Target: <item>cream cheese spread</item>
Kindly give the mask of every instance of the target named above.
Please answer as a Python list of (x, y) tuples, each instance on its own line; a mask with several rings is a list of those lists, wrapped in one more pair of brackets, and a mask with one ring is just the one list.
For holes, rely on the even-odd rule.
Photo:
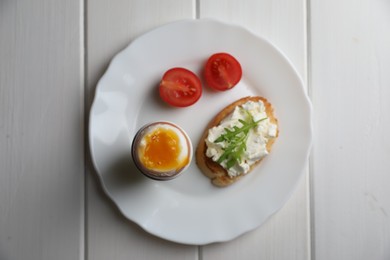
[(233, 112), (221, 121), (219, 125), (209, 129), (208, 135), (205, 141), (207, 146), (206, 156), (217, 162), (229, 144), (227, 141), (216, 142), (217, 139), (226, 132), (226, 129), (232, 130), (235, 127), (242, 127), (240, 120), (247, 120), (249, 112), (255, 122), (259, 121), (257, 125), (249, 130), (246, 142), (246, 148), (242, 154), (240, 162), (235, 163), (232, 167), (227, 167), (227, 162), (225, 161), (220, 162), (220, 165), (226, 169), (230, 177), (234, 177), (239, 175), (248, 173), (251, 166), (264, 157), (268, 155), (268, 152), (266, 146), (270, 138), (276, 137), (277, 133), (277, 125), (270, 122), (269, 118), (267, 116), (264, 104), (261, 100), (259, 101), (249, 101), (239, 106), (237, 106)]

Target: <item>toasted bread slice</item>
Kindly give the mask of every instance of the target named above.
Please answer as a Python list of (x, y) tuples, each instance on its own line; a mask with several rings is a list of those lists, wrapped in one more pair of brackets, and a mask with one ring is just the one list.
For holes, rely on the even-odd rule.
[[(274, 114), (273, 108), (271, 104), (265, 98), (257, 96), (250, 97), (245, 97), (238, 100), (234, 102), (226, 107), (219, 113), (211, 121), (206, 128), (203, 134), (197, 147), (196, 154), (196, 162), (198, 166), (205, 175), (210, 178), (213, 184), (217, 186), (222, 187), (227, 186), (235, 182), (242, 177), (246, 175), (242, 174), (235, 177), (230, 177), (226, 169), (224, 169), (221, 165), (214, 161), (210, 158), (206, 156), (207, 146), (205, 141), (208, 135), (209, 129), (220, 124), (221, 121), (231, 113), (234, 111), (235, 107), (244, 104), (249, 101), (254, 101), (256, 102), (260, 100), (263, 101), (265, 107), (266, 113), (271, 123), (278, 125), (278, 121)], [(266, 145), (267, 152), (270, 152), (273, 145), (278, 135), (279, 131), (279, 126), (277, 132), (276, 137), (269, 139)], [(260, 163), (261, 159), (251, 166), (250, 171), (252, 171), (254, 167)]]

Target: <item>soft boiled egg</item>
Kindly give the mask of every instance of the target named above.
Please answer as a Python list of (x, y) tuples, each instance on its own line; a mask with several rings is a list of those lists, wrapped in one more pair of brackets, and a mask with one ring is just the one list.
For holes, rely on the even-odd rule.
[(132, 156), (135, 164), (142, 173), (148, 177), (158, 180), (168, 180), (176, 177), (188, 167), (192, 158), (192, 145), (190, 139), (182, 128), (170, 122), (154, 122), (143, 127), (138, 131), (134, 138), (132, 146)]

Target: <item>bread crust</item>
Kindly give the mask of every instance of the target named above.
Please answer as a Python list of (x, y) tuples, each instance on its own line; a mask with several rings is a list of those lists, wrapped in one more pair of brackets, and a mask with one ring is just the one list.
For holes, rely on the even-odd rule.
[[(224, 187), (236, 182), (241, 178), (246, 175), (242, 174), (235, 177), (230, 177), (226, 169), (225, 169), (219, 164), (215, 162), (210, 158), (206, 156), (207, 146), (205, 141), (208, 135), (209, 129), (220, 124), (221, 121), (231, 113), (234, 111), (235, 107), (243, 104), (249, 101), (253, 101), (256, 102), (260, 100), (263, 101), (265, 107), (266, 113), (271, 123), (278, 125), (278, 121), (274, 114), (273, 108), (270, 102), (266, 98), (258, 96), (249, 96), (240, 99), (227, 106), (218, 113), (210, 122), (207, 126), (200, 140), (196, 150), (196, 162), (203, 174), (210, 178), (213, 184), (220, 187)], [(266, 146), (268, 152), (270, 152), (273, 145), (279, 133), (279, 127), (277, 127), (277, 134), (275, 138), (270, 138)], [(247, 174), (252, 171), (254, 167), (258, 165), (262, 160), (258, 160), (256, 163), (251, 166), (250, 170)]]

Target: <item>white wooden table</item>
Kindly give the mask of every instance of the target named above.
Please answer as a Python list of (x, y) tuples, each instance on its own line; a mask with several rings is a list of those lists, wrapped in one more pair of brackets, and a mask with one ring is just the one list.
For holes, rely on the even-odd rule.
[[(280, 259), (315, 260), (342, 259), (390, 259), (390, 2), (386, 0), (294, 0), (118, 0), (114, 1), (94, 0), (1, 0), (0, 5), (0, 259), (57, 259)], [(314, 108), (314, 146), (303, 178), (287, 204), (261, 227), (230, 242), (199, 246), (180, 245), (154, 237), (123, 217), (103, 192), (90, 161), (87, 134), (88, 115), (97, 81), (102, 75), (112, 57), (139, 35), (160, 25), (185, 18), (199, 19), (209, 17), (243, 26), (267, 38), (281, 49), (290, 59), (304, 80)]]

